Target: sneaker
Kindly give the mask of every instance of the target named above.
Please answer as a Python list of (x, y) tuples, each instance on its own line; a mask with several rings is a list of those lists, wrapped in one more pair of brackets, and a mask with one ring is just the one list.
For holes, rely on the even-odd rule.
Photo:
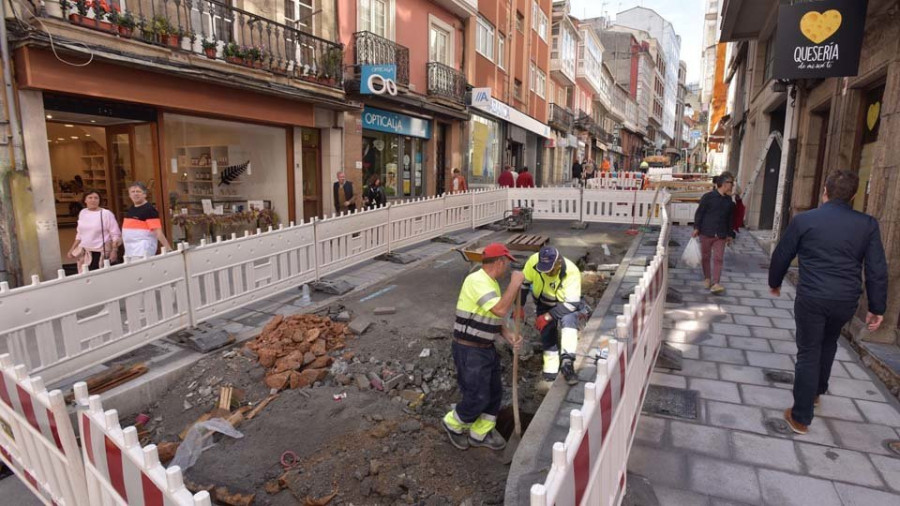
[(787, 408), (784, 413), (784, 417), (792, 431), (798, 434), (803, 435), (807, 434), (808, 430), (808, 426), (800, 423), (794, 420), (791, 412), (791, 408)]
[(564, 377), (567, 384), (571, 386), (578, 384), (578, 380), (573, 364), (570, 360), (567, 360), (562, 362), (561, 369)]
[(711, 286), (711, 282), (709, 278), (705, 278), (703, 283), (705, 288), (709, 290)]
[(447, 433), (449, 437), (451, 444), (455, 447), (461, 450), (465, 450), (469, 448), (469, 441), (470, 439), (466, 433), (458, 433), (454, 431), (442, 420), (441, 424)]
[(492, 431), (485, 436), (484, 440), (480, 441), (469, 436), (468, 437), (468, 445), (474, 447), (485, 447), (494, 450), (503, 450), (506, 446), (507, 442), (503, 437), (496, 429), (492, 429)]
[(721, 285), (719, 284), (715, 284), (710, 287), (710, 292), (717, 295), (725, 292), (725, 288)]

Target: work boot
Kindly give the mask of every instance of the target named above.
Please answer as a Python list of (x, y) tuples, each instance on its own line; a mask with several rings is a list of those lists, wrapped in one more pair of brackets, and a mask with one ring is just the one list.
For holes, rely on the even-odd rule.
[(484, 439), (480, 441), (470, 436), (468, 438), (468, 444), (473, 447), (485, 447), (494, 450), (503, 450), (506, 446), (507, 442), (503, 437), (496, 429), (492, 429), (491, 432), (486, 435)]
[(710, 289), (710, 292), (715, 295), (717, 295), (721, 294), (725, 292), (725, 288), (721, 285), (717, 283), (718, 284), (714, 284)]
[(455, 447), (461, 450), (465, 450), (469, 448), (469, 439), (470, 439), (466, 433), (458, 433), (454, 431), (442, 420), (441, 424), (447, 433), (449, 437), (451, 444)]
[(546, 372), (542, 373), (542, 380), (550, 383), (554, 382), (557, 377), (558, 373), (549, 373)]
[(578, 384), (578, 379), (574, 367), (572, 360), (564, 359), (561, 365), (561, 370), (567, 384), (573, 386)]

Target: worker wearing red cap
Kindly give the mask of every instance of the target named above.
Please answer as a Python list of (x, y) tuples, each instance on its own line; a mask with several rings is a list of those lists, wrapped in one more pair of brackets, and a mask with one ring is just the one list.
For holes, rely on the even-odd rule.
[(482, 259), (482, 268), (468, 276), (463, 283), (457, 304), (452, 351), (457, 373), (458, 384), (462, 399), (441, 421), (454, 447), (464, 450), (471, 446), (502, 450), (507, 443), (495, 428), (497, 415), (501, 407), (502, 391), (500, 358), (494, 344), (499, 336), (515, 347), (520, 346), (521, 337), (506, 329), (503, 323), (514, 302), (524, 278), (520, 271), (512, 271), (510, 283), (502, 294), (498, 280), (506, 275), (514, 258), (504, 244), (494, 243), (484, 248)]

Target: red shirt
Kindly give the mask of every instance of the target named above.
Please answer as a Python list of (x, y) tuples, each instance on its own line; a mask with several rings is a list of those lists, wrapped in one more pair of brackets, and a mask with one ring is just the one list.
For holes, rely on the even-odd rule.
[(535, 187), (533, 177), (530, 172), (522, 172), (516, 181), (516, 188), (531, 188)]
[(514, 183), (515, 181), (510, 170), (504, 170), (501, 174), (498, 179), (498, 183), (500, 187), (514, 187)]

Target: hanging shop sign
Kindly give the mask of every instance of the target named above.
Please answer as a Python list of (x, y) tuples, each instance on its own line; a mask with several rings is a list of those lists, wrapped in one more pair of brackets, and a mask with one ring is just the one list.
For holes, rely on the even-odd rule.
[(396, 96), (398, 92), (396, 81), (396, 64), (381, 64), (377, 65), (361, 65), (361, 71), (360, 94), (374, 94), (378, 95), (387, 94)]
[(781, 79), (825, 78), (857, 75), (866, 19), (867, 0), (811, 0), (802, 2), (780, 3), (775, 39), (775, 57), (774, 78)]
[(431, 138), (431, 122), (426, 119), (413, 117), (402, 114), (386, 111), (370, 107), (365, 107), (362, 115), (363, 127), (365, 129), (429, 139)]

